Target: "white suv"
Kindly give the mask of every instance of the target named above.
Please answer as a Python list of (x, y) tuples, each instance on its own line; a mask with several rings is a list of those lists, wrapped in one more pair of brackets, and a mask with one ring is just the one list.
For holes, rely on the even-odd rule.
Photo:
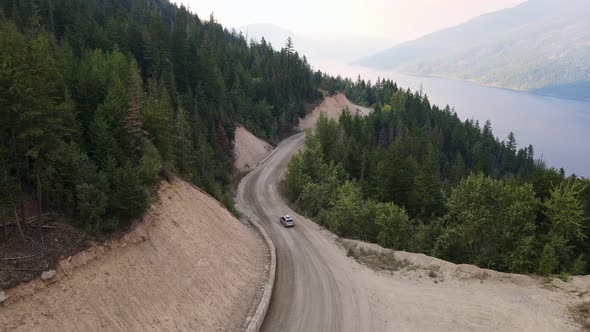
[(294, 226), (294, 222), (293, 218), (289, 215), (285, 215), (280, 218), (280, 223), (285, 227), (292, 227)]

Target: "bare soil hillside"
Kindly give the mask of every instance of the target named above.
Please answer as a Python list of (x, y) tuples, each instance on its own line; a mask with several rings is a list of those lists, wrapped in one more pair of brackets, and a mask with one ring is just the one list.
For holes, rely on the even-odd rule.
[(353, 114), (368, 115), (372, 110), (368, 108), (356, 105), (349, 101), (343, 93), (337, 93), (332, 96), (325, 97), (322, 103), (304, 118), (300, 120), (299, 129), (302, 130), (314, 128), (321, 114), (323, 114), (330, 119), (338, 119), (344, 109)]
[(582, 306), (590, 300), (590, 276), (574, 276), (566, 283), (557, 278), (548, 279), (542, 277), (498, 272), (467, 264), (456, 264), (422, 254), (387, 249), (375, 244), (339, 238), (327, 231), (322, 230), (326, 235), (335, 239), (346, 251), (348, 256), (377, 272), (365, 274), (365, 281), (374, 315), (382, 318), (376, 322), (377, 330), (432, 330), (435, 325), (438, 330), (525, 331), (576, 331), (580, 329), (575, 320), (583, 324), (584, 314)]
[(0, 306), (0, 331), (145, 331), (149, 330), (232, 331), (244, 328), (248, 318), (256, 309), (267, 274), (268, 251), (262, 239), (254, 229), (239, 222), (219, 202), (182, 180), (175, 180), (171, 183), (163, 183), (159, 191), (159, 200), (144, 217), (142, 222), (137, 222), (129, 233), (121, 237), (90, 248), (60, 262), (54, 277), (44, 281), (40, 278), (6, 291), (7, 297)]
[(245, 128), (237, 125), (235, 135), (234, 151), (235, 157), (235, 167), (239, 173), (246, 173), (252, 169), (273, 150), (273, 146), (267, 142), (257, 137)]

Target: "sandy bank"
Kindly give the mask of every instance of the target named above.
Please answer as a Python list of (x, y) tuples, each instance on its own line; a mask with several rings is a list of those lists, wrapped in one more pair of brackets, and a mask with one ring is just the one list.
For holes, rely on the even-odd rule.
[(273, 146), (267, 142), (257, 137), (245, 128), (242, 126), (237, 126), (236, 129), (234, 147), (235, 160), (234, 164), (238, 172), (243, 173), (250, 171), (265, 157), (273, 150)]
[(130, 232), (120, 238), (95, 246), (59, 263), (56, 277), (47, 281), (35, 280), (7, 291), (8, 298), (0, 308), (0, 331), (127, 331), (152, 330), (232, 331), (244, 328), (247, 320), (256, 308), (261, 295), (261, 289), (267, 276), (268, 251), (262, 239), (254, 229), (241, 223), (215, 200), (182, 180), (175, 180), (171, 183), (163, 183), (159, 191), (159, 200), (144, 217)]

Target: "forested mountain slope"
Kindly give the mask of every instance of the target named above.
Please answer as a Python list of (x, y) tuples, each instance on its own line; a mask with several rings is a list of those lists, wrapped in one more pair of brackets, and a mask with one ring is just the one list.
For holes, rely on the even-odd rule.
[(164, 0), (16, 0), (0, 2), (0, 192), (0, 206), (17, 211), (19, 206), (33, 196), (44, 210), (65, 212), (89, 230), (98, 231), (114, 229), (121, 219), (140, 215), (149, 204), (149, 189), (159, 181), (159, 175), (174, 172), (200, 186), (231, 208), (233, 204), (232, 169), (234, 156), (232, 148), (236, 123), (241, 123), (260, 137), (275, 141), (304, 114), (304, 103), (319, 98), (317, 83), (308, 64), (289, 46), (277, 51), (264, 43), (248, 43), (242, 35), (225, 29), (211, 17), (206, 21)]
[(530, 0), (516, 7), (481, 16), (461, 25), (433, 33), (413, 41), (404, 43), (382, 52), (358, 61), (362, 65), (381, 68), (397, 68), (410, 73), (456, 78), (473, 81), (487, 85), (552, 94), (571, 98), (590, 99), (590, 93), (584, 88), (590, 80), (590, 22), (586, 14), (590, 5), (590, 0), (559, 1), (555, 0)]
[(452, 109), (433, 106), (423, 93), (400, 89), (390, 80), (378, 80), (374, 85), (361, 80), (354, 83), (349, 80), (332, 79), (328, 87), (344, 91), (353, 102), (374, 106), (374, 111), (365, 117), (344, 112), (337, 122), (324, 117), (319, 119), (316, 131), (306, 137), (306, 148), (290, 161), (285, 181), (286, 193), (295, 206), (321, 224), (343, 237), (375, 242), (385, 247), (428, 254), (458, 263), (469, 263), (495, 270), (549, 275), (555, 273), (589, 274), (590, 230), (590, 180), (567, 175), (561, 170), (546, 168), (541, 160), (536, 159), (532, 145), (518, 149), (515, 135), (511, 133), (506, 141), (500, 141), (494, 135), (489, 121), (482, 126), (477, 120), (462, 121)]
[[(239, 122), (256, 135), (272, 142), (291, 130), (305, 113), (304, 104), (320, 98), (318, 87), (332, 94), (342, 90), (353, 103), (375, 108), (368, 117), (344, 115), (338, 123), (320, 121), (318, 134), (310, 137), (307, 151), (293, 160), (296, 175), (287, 192), (311, 214), (336, 222), (331, 226), (341, 235), (382, 242), (387, 246), (409, 248), (460, 262), (468, 261), (501, 270), (544, 273), (588, 271), (590, 190), (587, 181), (544, 166), (535, 159), (533, 146), (518, 149), (514, 134), (503, 143), (492, 135), (491, 124), (460, 120), (451, 109), (432, 106), (424, 94), (401, 90), (392, 81), (352, 82), (313, 71), (290, 43), (278, 52), (265, 43), (248, 43), (242, 35), (226, 30), (211, 17), (206, 21), (164, 0), (38, 0), (2, 1), (0, 8), (0, 209), (2, 216), (22, 215), (20, 207), (33, 198), (44, 209), (70, 217), (86, 229), (97, 232), (115, 229), (121, 220), (141, 215), (150, 203), (150, 192), (164, 175), (177, 174), (205, 189), (231, 209), (234, 195), (233, 175), (235, 125)], [(359, 211), (336, 208), (353, 201), (366, 202)]]

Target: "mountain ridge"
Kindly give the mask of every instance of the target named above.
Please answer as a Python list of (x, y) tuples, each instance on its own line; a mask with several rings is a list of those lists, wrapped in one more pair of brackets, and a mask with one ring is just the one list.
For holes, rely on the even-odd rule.
[(590, 99), (590, 93), (583, 88), (590, 80), (590, 22), (583, 17), (583, 9), (590, 4), (589, 0), (575, 0), (568, 3), (567, 7), (555, 0), (530, 0), (515, 7), (485, 14), (460, 25), (435, 32), (356, 61), (354, 64), (382, 69), (387, 68), (395, 68), (405, 73), (441, 77), (446, 77), (470, 81), (485, 85), (533, 92), (575, 99)]

